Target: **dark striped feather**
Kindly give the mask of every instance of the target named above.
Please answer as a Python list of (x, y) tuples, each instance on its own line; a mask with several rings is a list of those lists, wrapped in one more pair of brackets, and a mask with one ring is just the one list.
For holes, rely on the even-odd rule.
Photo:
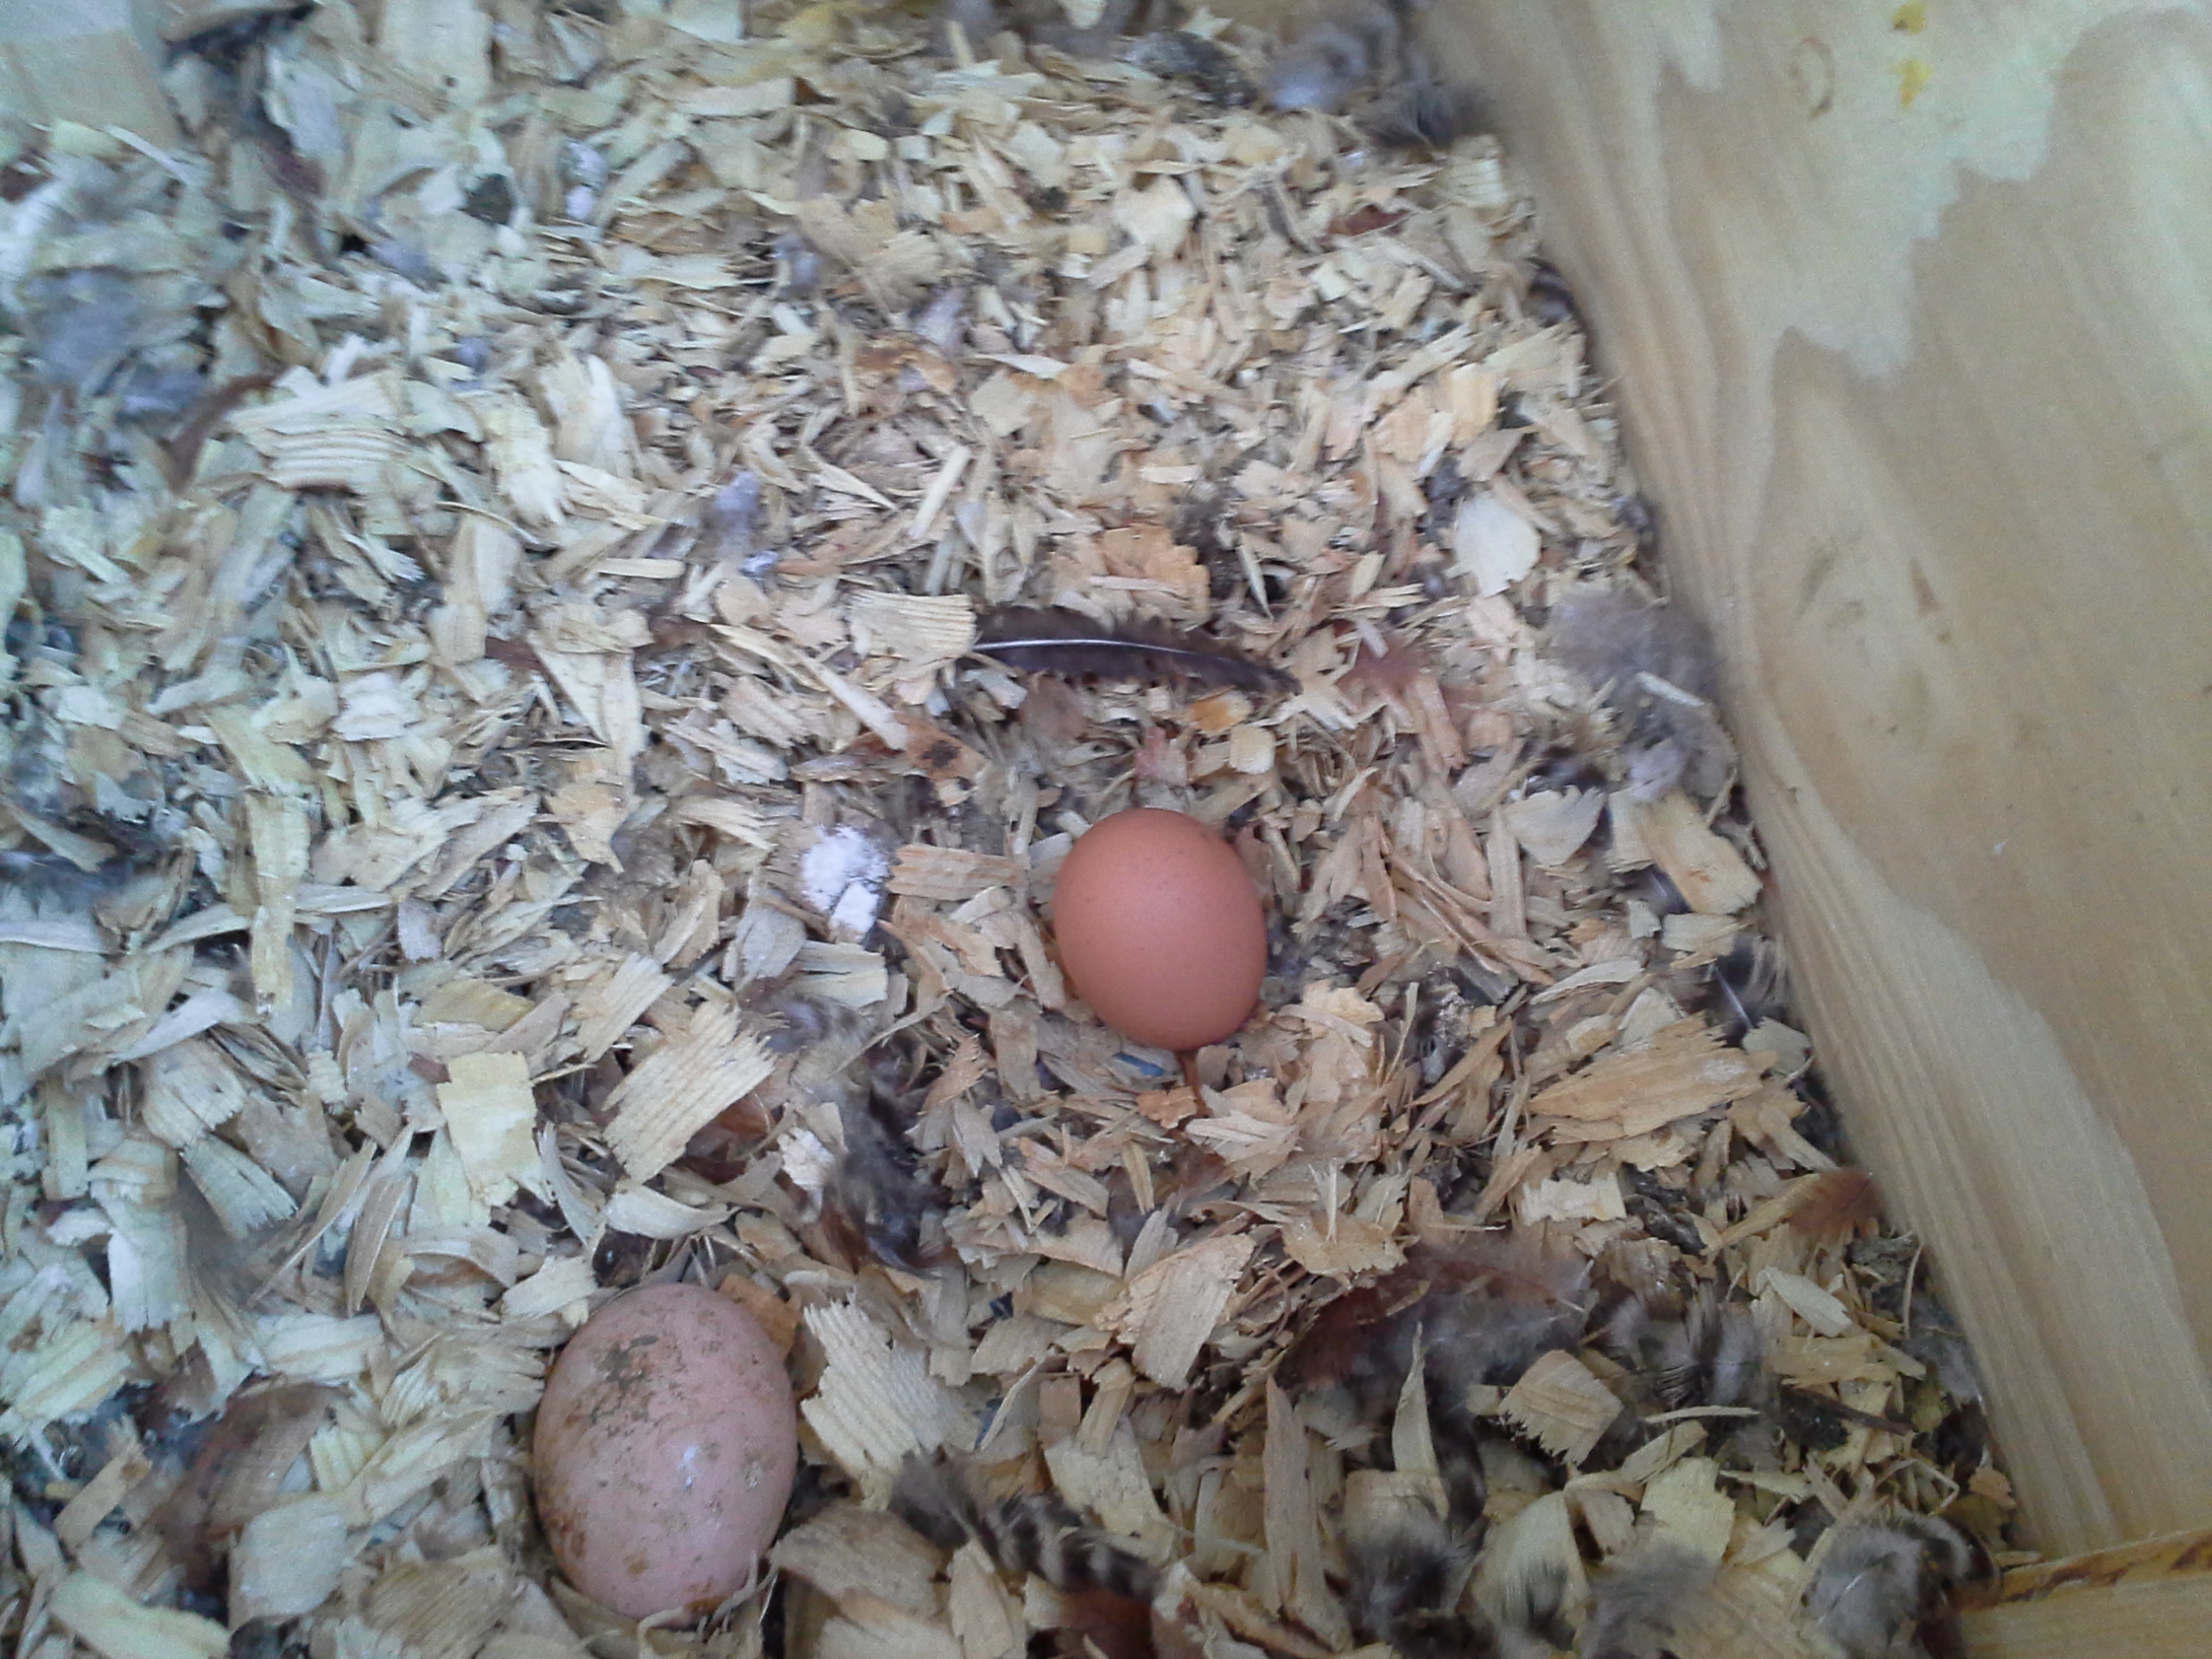
[(1122, 681), (1183, 682), (1236, 688), (1260, 693), (1287, 693), (1297, 688), (1293, 677), (1194, 632), (1147, 620), (1105, 625), (1071, 611), (1018, 607), (989, 613), (982, 618), (975, 649), (1011, 667), (1034, 671)]

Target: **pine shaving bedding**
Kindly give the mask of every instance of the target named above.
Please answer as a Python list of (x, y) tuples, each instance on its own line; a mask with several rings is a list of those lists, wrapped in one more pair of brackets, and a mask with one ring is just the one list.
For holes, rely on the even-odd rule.
[[(10, 1133), (0, 1262), (0, 1427), (14, 1479), (0, 1632), (35, 1659), (246, 1652), (556, 1659), (625, 1629), (558, 1582), (530, 1507), (528, 1428), (549, 1359), (594, 1305), (646, 1279), (716, 1284), (792, 1341), (806, 1466), (771, 1572), (702, 1626), (644, 1634), (660, 1653), (1003, 1655), (1080, 1617), (1055, 1586), (883, 1512), (908, 1458), (949, 1448), (995, 1494), (1048, 1493), (1173, 1580), (1192, 1653), (1333, 1654), (1356, 1644), (1360, 1516), (1448, 1490), (1417, 1363), (1380, 1408), (1329, 1367), (1327, 1307), (1391, 1313), (1515, 1249), (1573, 1328), (1510, 1376), (1464, 1382), (1451, 1408), (1482, 1426), (1488, 1535), (1548, 1551), (1573, 1589), (1659, 1538), (1709, 1577), (1677, 1648), (1745, 1656), (1827, 1652), (1800, 1612), (1828, 1523), (1935, 1513), (1994, 1546), (2012, 1498), (1989, 1457), (1972, 1372), (1911, 1240), (1885, 1228), (1840, 1153), (1763, 923), (1761, 861), (1697, 667), (1648, 639), (1649, 531), (1581, 333), (1488, 138), (1421, 157), (1364, 148), (1343, 124), (1236, 103), (1236, 86), (985, 42), (969, 63), (931, 55), (924, 19), (861, 5), (702, 7), (542, 10), (520, 0), (324, 0), (300, 22), (220, 7), (167, 74), (197, 149), (168, 153), (86, 127), (13, 135), (0, 212), (10, 498), (0, 513), (8, 790), (0, 810), (0, 1109)], [(1231, 836), (1274, 918), (1262, 1013), (1182, 1071), (1091, 1020), (1052, 959), (1052, 874), (1083, 827), (1128, 804), (1176, 807)], [(1033, 676), (974, 652), (979, 626), (1013, 605), (1204, 638), (1280, 672), (1289, 690)], [(922, 1172), (908, 1254), (855, 1224), (874, 1173), (836, 1100), (861, 1077), (892, 1096)], [(1656, 1394), (1637, 1363), (1652, 1332), (1693, 1350)], [(1722, 1389), (1729, 1332), (1761, 1382)]]

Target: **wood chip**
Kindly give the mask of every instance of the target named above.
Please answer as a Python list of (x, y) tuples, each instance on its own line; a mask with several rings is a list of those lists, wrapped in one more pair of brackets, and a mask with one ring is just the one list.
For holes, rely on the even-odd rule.
[(1394, 1268), (1402, 1263), (1405, 1255), (1389, 1229), (1353, 1216), (1332, 1215), (1318, 1223), (1301, 1216), (1284, 1225), (1283, 1245), (1291, 1258), (1310, 1273), (1343, 1277)]
[(535, 1140), (537, 1110), (527, 1065), (519, 1053), (493, 1052), (457, 1056), (450, 1062), (451, 1081), (437, 1087), (438, 1102), (473, 1192), (486, 1204), (505, 1204), (519, 1185), (544, 1197)]
[(1717, 1488), (1718, 1464), (1707, 1458), (1687, 1458), (1649, 1478), (1641, 1504), (1642, 1514), (1656, 1525), (1657, 1537), (1718, 1566), (1734, 1534), (1737, 1510), (1732, 1497)]
[(1573, 1466), (1583, 1463), (1621, 1412), (1621, 1401), (1592, 1373), (1571, 1354), (1555, 1351), (1539, 1357), (1507, 1393), (1500, 1408), (1503, 1414), (1534, 1437), (1551, 1452)]
[(944, 1560), (944, 1554), (890, 1514), (843, 1507), (832, 1510), (784, 1535), (770, 1554), (774, 1567), (807, 1580), (834, 1599), (841, 1599), (852, 1591), (864, 1589), (895, 1606), (922, 1615), (934, 1611), (938, 1600), (933, 1585)]
[(79, 1550), (134, 1484), (151, 1472), (151, 1462), (134, 1439), (122, 1446), (63, 1508), (54, 1519), (54, 1535), (73, 1552)]
[(1319, 1519), (1315, 1508), (1308, 1439), (1287, 1396), (1271, 1380), (1267, 1385), (1267, 1427), (1264, 1454), (1267, 1556), (1272, 1599), (1286, 1611), (1338, 1651), (1350, 1640), (1350, 1626), (1342, 1608), (1325, 1580)]
[(232, 1615), (248, 1619), (294, 1618), (311, 1613), (332, 1594), (353, 1553), (346, 1507), (335, 1497), (309, 1494), (257, 1515), (245, 1526), (232, 1552), (230, 1598)]
[(899, 849), (893, 860), (887, 890), (892, 893), (945, 902), (961, 902), (973, 898), (991, 887), (1012, 885), (1020, 879), (1020, 867), (1012, 859), (922, 844), (912, 844)]
[(956, 1553), (950, 1567), (947, 1615), (964, 1659), (1004, 1659), (1025, 1650), (1027, 1631), (1021, 1604), (1006, 1591), (997, 1571), (980, 1547), (970, 1541)]
[(124, 1592), (82, 1571), (72, 1573), (54, 1592), (47, 1606), (54, 1619), (107, 1659), (219, 1659), (229, 1650), (229, 1632), (212, 1620), (188, 1612), (140, 1605)]
[(1703, 1113), (1753, 1093), (1761, 1087), (1768, 1058), (1725, 1047), (1717, 1034), (1700, 1020), (1681, 1020), (1660, 1031), (1638, 1047), (1605, 1053), (1576, 1075), (1539, 1090), (1528, 1103), (1531, 1119), (1551, 1120), (1547, 1131), (1562, 1141), (1594, 1141), (1646, 1134), (1668, 1123)]
[(803, 1416), (841, 1467), (878, 1502), (887, 1498), (899, 1466), (909, 1453), (932, 1452), (950, 1441), (964, 1446), (971, 1440), (975, 1428), (945, 1390), (927, 1375), (925, 1357), (917, 1351), (899, 1346), (856, 1306), (846, 1303), (810, 1307), (804, 1315), (807, 1327), (822, 1344), (829, 1364), (817, 1391), (801, 1406)]
[(1573, 791), (1531, 795), (1502, 807), (1501, 815), (1512, 830), (1514, 840), (1544, 868), (1555, 868), (1564, 864), (1587, 842), (1605, 807), (1605, 798), (1598, 792)]
[[(1539, 616), (1573, 587), (1630, 590), (1649, 577), (1609, 400), (1574, 319), (1551, 321), (1533, 213), (1487, 135), (1414, 158), (1119, 60), (1111, 7), (1073, 0), (1095, 45), (935, 52), (922, 12), (770, 0), (541, 8), (514, 0), (391, 0), (294, 24), (265, 0), (188, 0), (169, 21), (176, 131), (41, 121), (6, 144), (12, 492), (0, 508), (0, 667), (13, 721), (0, 828), (0, 1086), (22, 1130), (0, 1209), (0, 1431), (79, 1481), (50, 1530), (19, 1514), (16, 1551), (60, 1618), (31, 1656), (215, 1651), (213, 1626), (117, 1598), (187, 1577), (116, 1398), (151, 1378), (198, 1414), (301, 1390), (304, 1469), (226, 1517), (232, 1620), (276, 1619), (335, 1659), (564, 1659), (637, 1639), (659, 1659), (747, 1659), (770, 1574), (713, 1624), (617, 1632), (528, 1551), (527, 1421), (555, 1348), (612, 1294), (650, 1279), (715, 1281), (787, 1348), (802, 1396), (808, 1518), (777, 1546), (788, 1654), (995, 1658), (1084, 1627), (1085, 1604), (965, 1544), (948, 1560), (880, 1510), (907, 1452), (946, 1451), (990, 1494), (1053, 1490), (1162, 1567), (1165, 1605), (1208, 1651), (1342, 1652), (1345, 1517), (1431, 1515), (1443, 1479), (1417, 1369), (1391, 1421), (1338, 1421), (1289, 1357), (1337, 1298), (1395, 1291), (1510, 1227), (1576, 1249), (1600, 1295), (1718, 1296), (1760, 1330), (1778, 1375), (1852, 1411), (1969, 1421), (1894, 1336), (1936, 1282), (1803, 1129), (1810, 1040), (1762, 996), (1776, 955), (1725, 734), (1648, 651), (1592, 683)], [(1239, 1030), (1171, 1065), (1095, 1021), (1058, 965), (1048, 894), (1076, 835), (1127, 805), (1174, 809), (1221, 830), (1271, 913), (1268, 998)], [(1672, 1515), (1709, 1545), (1740, 1514), (1712, 1596), (1741, 1654), (1793, 1654), (1796, 1551), (1760, 1509), (1875, 1491), (1910, 1507), (2000, 1490), (1969, 1436), (1872, 1430), (1692, 1491), (1719, 1424), (1687, 1419), (1521, 1512), (1567, 1580)], [(970, 650), (990, 611), (1039, 605), (1109, 627), (1192, 632), (1287, 677), (1276, 692), (1014, 671)], [(1602, 1345), (1473, 1392), (1587, 1460), (1605, 1385), (1665, 1415)], [(1644, 693), (1711, 741), (1682, 792), (1638, 802)], [(897, 1261), (848, 1106), (887, 1126), (894, 1198), (927, 1211)], [(1692, 983), (1721, 959), (1755, 1028), (1736, 1049)], [(1389, 1428), (1394, 1469), (1344, 1471), (1341, 1446)], [(1689, 902), (1671, 916), (1636, 869), (1655, 863)], [(1255, 80), (1265, 73), (1239, 25), (1216, 43)]]
[(1636, 838), (1675, 884), (1694, 911), (1709, 915), (1733, 915), (1758, 899), (1761, 884), (1734, 845), (1707, 827), (1702, 813), (1687, 796), (1676, 790), (1656, 802), (1637, 809)]
[(1237, 1235), (1202, 1240), (1173, 1252), (1128, 1281), (1125, 1309), (1110, 1316), (1113, 1333), (1128, 1344), (1136, 1370), (1167, 1388), (1184, 1387), (1190, 1370), (1223, 1314), (1255, 1243), (1249, 1236)]
[(699, 1007), (679, 1032), (670, 1036), (626, 1077), (607, 1099), (613, 1118), (607, 1131), (608, 1144), (633, 1179), (643, 1180), (658, 1173), (683, 1151), (691, 1135), (766, 1079), (773, 1066), (763, 1039), (755, 1033), (739, 1037), (739, 1017), (734, 1009), (707, 1002)]

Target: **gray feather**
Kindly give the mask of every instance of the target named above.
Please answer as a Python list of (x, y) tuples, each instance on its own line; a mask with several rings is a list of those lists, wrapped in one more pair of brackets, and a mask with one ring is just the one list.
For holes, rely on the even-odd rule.
[(1710, 1563), (1676, 1545), (1648, 1541), (1624, 1554), (1611, 1568), (1592, 1580), (1591, 1607), (1581, 1630), (1580, 1649), (1584, 1659), (1657, 1659), (1667, 1650), (1681, 1622), (1710, 1586), (1714, 1570)]
[(1821, 1630), (1851, 1659), (1902, 1659), (1920, 1651), (1917, 1635), (1921, 1624), (1940, 1612), (1952, 1585), (1967, 1572), (1968, 1553), (1963, 1537), (1947, 1523), (1929, 1516), (1909, 1516), (1888, 1524), (1856, 1523), (1838, 1529), (1831, 1536), (1822, 1564), (1808, 1595), (1808, 1605)]

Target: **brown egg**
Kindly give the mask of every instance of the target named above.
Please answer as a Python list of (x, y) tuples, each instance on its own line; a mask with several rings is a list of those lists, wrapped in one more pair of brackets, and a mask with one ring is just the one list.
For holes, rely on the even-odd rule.
[(749, 1313), (697, 1285), (660, 1285), (637, 1289), (601, 1307), (571, 1340), (554, 1367), (538, 1413), (533, 1455), (539, 1514), (557, 1563), (575, 1587), (614, 1611), (634, 1618), (675, 1607), (703, 1611), (736, 1590), (775, 1535), (791, 1492), (797, 1465), (797, 1424), (788, 1378), (779, 1352)]
[(1141, 1042), (1180, 1052), (1225, 1039), (1243, 1023), (1257, 1002), (1267, 957), (1266, 926), (1258, 895), (1238, 856), (1214, 830), (1183, 813), (1139, 808), (1107, 817), (1080, 838), (1061, 868), (1052, 904), (1060, 960), (1077, 992), (1103, 1021)]

